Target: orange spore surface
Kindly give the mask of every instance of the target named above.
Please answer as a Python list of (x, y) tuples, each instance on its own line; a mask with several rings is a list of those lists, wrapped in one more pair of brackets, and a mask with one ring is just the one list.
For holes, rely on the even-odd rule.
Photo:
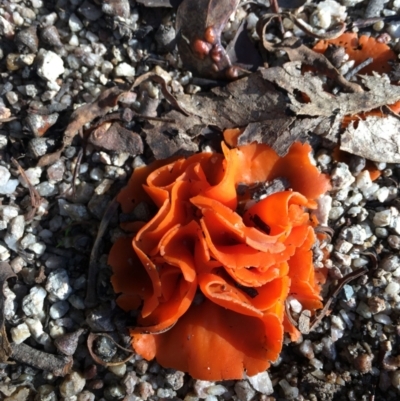
[[(256, 144), (230, 148), (222, 143), (223, 154), (201, 153), (184, 159), (179, 158), (162, 161), (135, 170), (127, 186), (118, 196), (123, 212), (130, 213), (143, 201), (156, 213), (148, 222), (132, 221), (121, 225), (131, 234), (116, 241), (109, 255), (109, 262), (113, 269), (112, 284), (118, 296), (117, 304), (126, 311), (138, 309), (137, 325), (130, 330), (134, 350), (145, 359), (155, 358), (162, 366), (187, 372), (196, 379), (209, 380), (242, 379), (245, 373), (250, 376), (265, 370), (280, 354), (285, 330), (294, 340), (300, 335), (285, 315), (285, 302), (288, 296), (294, 297), (312, 312), (321, 307), (320, 286), (321, 274), (316, 274), (312, 261), (315, 223), (307, 211), (316, 207), (316, 199), (330, 188), (329, 178), (319, 172), (310, 159), (311, 146), (294, 143), (286, 156), (281, 158), (269, 146)], [(286, 178), (291, 185), (288, 190), (272, 194), (260, 200), (237, 196), (238, 184), (250, 187), (262, 184), (276, 178)], [(241, 203), (247, 200), (253, 202), (245, 211)]]

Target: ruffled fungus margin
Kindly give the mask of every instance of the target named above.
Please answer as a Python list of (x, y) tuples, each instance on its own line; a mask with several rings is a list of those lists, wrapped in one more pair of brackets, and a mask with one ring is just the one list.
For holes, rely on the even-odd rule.
[[(139, 309), (137, 327), (130, 330), (133, 349), (148, 361), (155, 357), (162, 366), (187, 372), (194, 378), (208, 380), (241, 379), (245, 373), (251, 376), (264, 370), (277, 359), (282, 347), (284, 330), (295, 340), (299, 334), (285, 315), (285, 300), (292, 295), (306, 308), (313, 311), (321, 307), (320, 286), (312, 261), (312, 247), (315, 241), (314, 222), (307, 211), (316, 207), (315, 199), (329, 189), (329, 179), (312, 164), (309, 155), (312, 148), (307, 144), (294, 143), (286, 156), (281, 158), (267, 145), (253, 144), (230, 149), (222, 142), (223, 154), (200, 153), (187, 158), (159, 161), (135, 170), (127, 186), (119, 193), (118, 200), (124, 213), (131, 213), (142, 201), (157, 208), (155, 215), (147, 222), (123, 223), (122, 227), (133, 234), (117, 240), (110, 252), (109, 263), (113, 268), (112, 284), (115, 292), (120, 294), (116, 303), (126, 311)], [(286, 178), (290, 184), (289, 189), (262, 197), (256, 201), (251, 199), (251, 188), (278, 178)], [(244, 191), (238, 191), (239, 183)]]

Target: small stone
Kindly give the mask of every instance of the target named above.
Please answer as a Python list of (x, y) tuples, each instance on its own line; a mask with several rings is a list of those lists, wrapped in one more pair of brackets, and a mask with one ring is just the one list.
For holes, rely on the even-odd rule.
[(37, 190), (40, 196), (45, 197), (53, 196), (57, 194), (58, 192), (58, 188), (53, 184), (47, 181), (44, 181), (42, 182), (36, 186), (36, 190)]
[(48, 277), (45, 288), (55, 299), (62, 300), (66, 300), (69, 296), (71, 294), (72, 290), (69, 284), (69, 279), (67, 271), (64, 269), (58, 269), (51, 272)]
[(82, 23), (78, 17), (77, 18), (76, 14), (71, 14), (71, 15), (68, 22), (70, 30), (73, 32), (80, 32), (83, 28), (84, 27)]
[[(112, 400), (116, 399), (120, 399), (124, 398), (125, 394), (125, 390), (124, 390), (123, 386), (115, 384), (113, 385), (111, 385), (105, 388), (104, 393), (106, 399), (112, 399)], [(170, 398), (172, 397), (167, 397)]]
[(61, 159), (51, 165), (47, 170), (47, 176), (50, 183), (54, 183), (57, 182), (62, 181), (64, 176), (65, 170), (65, 166), (64, 161)]
[(349, 187), (355, 180), (354, 176), (351, 173), (347, 164), (343, 163), (338, 163), (336, 167), (333, 170), (331, 176), (331, 180), (333, 189), (336, 190), (341, 189), (345, 187)]
[(81, 336), (84, 331), (84, 329), (80, 329), (70, 333), (64, 334), (59, 336), (55, 339), (54, 344), (59, 352), (60, 352), (65, 355), (70, 356), (74, 355), (75, 352), (77, 348), (80, 336)]
[(10, 172), (9, 171), (6, 167), (2, 166), (0, 166), (0, 187), (5, 186), (9, 180), (11, 176)]
[(63, 62), (62, 58), (55, 53), (51, 51), (44, 50), (37, 56), (37, 72), (40, 77), (48, 81), (53, 82), (65, 71)]
[(299, 393), (299, 389), (297, 387), (293, 387), (286, 381), (288, 380), (282, 379), (284, 380), (280, 380), (279, 383), (284, 392), (284, 394), (287, 400), (294, 400), (298, 398)]
[(71, 305), (73, 307), (76, 309), (81, 310), (85, 309), (85, 304), (83, 299), (77, 295), (76, 294), (72, 294), (68, 299), (68, 301)]
[(376, 314), (385, 310), (386, 308), (385, 301), (381, 298), (377, 296), (373, 296), (368, 299), (368, 305), (370, 309), (370, 311), (374, 314)]
[(184, 383), (184, 376), (185, 376), (184, 372), (178, 371), (174, 371), (172, 372), (167, 372), (165, 376), (165, 381), (170, 385), (173, 390), (178, 390), (183, 387)]
[(366, 319), (370, 319), (372, 315), (368, 305), (361, 301), (358, 305), (356, 309), (356, 312), (361, 316)]
[(312, 346), (312, 342), (309, 340), (304, 340), (300, 345), (299, 347), (299, 351), (307, 358), (310, 360), (314, 358), (314, 351)]
[(273, 386), (271, 380), (267, 371), (263, 372), (262, 372), (250, 377), (247, 377), (247, 379), (251, 385), (254, 389), (262, 394), (269, 395), (273, 393), (274, 391)]
[(375, 195), (379, 202), (383, 202), (382, 203), (386, 201), (389, 195), (389, 188), (385, 187), (382, 187), (378, 189), (378, 190), (375, 194)]
[(25, 322), (28, 326), (31, 334), (35, 339), (38, 339), (43, 333), (43, 326), (40, 320), (36, 318), (27, 318), (25, 321)]
[(375, 213), (374, 217), (373, 218), (373, 224), (380, 227), (384, 227), (390, 225), (392, 221), (393, 215), (392, 211), (391, 209), (387, 209), (380, 212)]
[(136, 72), (135, 68), (129, 64), (125, 62), (121, 62), (118, 66), (115, 67), (114, 72), (117, 77), (134, 77)]
[(380, 187), (379, 188), (379, 184), (375, 183), (372, 184), (372, 185), (363, 191), (363, 193), (364, 197), (368, 200), (372, 200), (376, 198), (376, 194)]
[(14, 193), (19, 183), (17, 179), (9, 179), (6, 184), (2, 186), (0, 186), (0, 194), (3, 195), (10, 195)]
[(384, 292), (388, 295), (393, 297), (393, 296), (397, 295), (400, 291), (400, 285), (398, 282), (392, 281), (386, 287)]
[[(42, 168), (40, 167), (34, 167), (26, 170), (25, 169), (25, 174), (29, 181), (31, 185), (35, 186), (40, 183), (40, 179), (42, 172)], [(23, 176), (19, 176), (19, 180), (21, 184), (24, 188), (29, 188), (28, 184), (25, 180)]]
[(353, 246), (351, 243), (343, 239), (338, 239), (334, 247), (334, 249), (340, 253), (341, 254), (346, 254), (350, 251)]
[(354, 226), (347, 227), (342, 230), (339, 235), (339, 237), (344, 239), (350, 243), (353, 244), (359, 245), (363, 245), (367, 237), (365, 230), (362, 226), (358, 225), (354, 225)]
[(387, 315), (382, 313), (378, 313), (373, 316), (374, 320), (378, 323), (380, 323), (384, 325), (389, 325), (393, 323), (392, 319)]
[(70, 204), (63, 199), (58, 199), (58, 203), (60, 210), (60, 214), (63, 216), (67, 216), (76, 221), (88, 220), (90, 217), (86, 207), (83, 205), (74, 204)]
[(396, 235), (389, 235), (387, 239), (387, 241), (390, 247), (397, 250), (400, 249), (400, 236)]
[(29, 338), (31, 334), (29, 328), (26, 323), (22, 323), (17, 326), (10, 329), (12, 339), (14, 343), (19, 344), (20, 344), (28, 338)]
[(105, 360), (109, 360), (116, 354), (117, 350), (116, 346), (115, 345), (109, 338), (102, 336), (101, 335), (95, 342), (94, 350), (97, 355), (105, 359)]
[(46, 250), (46, 245), (44, 242), (38, 241), (39, 242), (35, 242), (35, 243), (28, 246), (28, 249), (35, 253), (35, 254), (39, 256), (43, 255), (45, 250)]
[(243, 381), (237, 381), (234, 387), (235, 392), (237, 396), (240, 401), (249, 401), (254, 397), (256, 393), (254, 389), (253, 389), (248, 381), (241, 380)]
[(119, 364), (115, 366), (110, 366), (109, 365), (108, 370), (114, 374), (119, 377), (123, 377), (125, 375), (127, 366), (125, 365), (127, 364)]
[(50, 148), (54, 146), (56, 142), (52, 139), (44, 137), (35, 137), (30, 140), (28, 146), (29, 151), (32, 155), (34, 158), (38, 158), (46, 154), (50, 151)]
[(86, 390), (77, 395), (77, 401), (95, 401), (95, 394), (94, 394), (91, 392)]
[(390, 255), (381, 260), (378, 267), (388, 272), (392, 272), (395, 271), (400, 264), (400, 259), (398, 255)]
[(336, 207), (332, 207), (330, 211), (329, 212), (329, 219), (333, 220), (334, 221), (338, 220), (343, 214), (344, 212), (344, 208), (340, 206)]
[(150, 397), (154, 395), (154, 390), (149, 382), (140, 382), (137, 387), (138, 387), (138, 392), (141, 399), (146, 400)]
[(64, 316), (68, 311), (69, 310), (69, 306), (68, 302), (64, 301), (60, 301), (56, 302), (51, 306), (49, 311), (50, 315), (51, 318), (55, 320), (60, 318)]
[(372, 365), (373, 355), (366, 354), (363, 354), (359, 355), (354, 359), (353, 364), (356, 369), (363, 374), (365, 374), (371, 371), (372, 367)]
[(41, 286), (33, 286), (30, 290), (29, 294), (23, 298), (22, 303), (22, 309), (26, 316), (37, 316), (43, 313), (44, 298), (45, 300), (47, 293)]
[(82, 376), (77, 372), (72, 372), (71, 374), (67, 375), (63, 382), (61, 383), (60, 388), (60, 393), (62, 397), (70, 397), (74, 396), (78, 394), (82, 391), (85, 386), (86, 382), (85, 378)]
[(371, 179), (370, 174), (368, 170), (365, 170), (358, 174), (358, 175), (356, 179), (356, 186), (362, 191), (363, 191), (370, 187), (372, 184), (373, 183)]

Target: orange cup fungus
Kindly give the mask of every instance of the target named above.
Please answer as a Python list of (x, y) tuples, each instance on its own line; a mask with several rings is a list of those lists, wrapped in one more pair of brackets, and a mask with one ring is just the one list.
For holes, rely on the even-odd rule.
[[(113, 269), (112, 282), (115, 292), (120, 294), (116, 302), (123, 310), (138, 310), (137, 327), (130, 329), (133, 349), (146, 360), (154, 358), (164, 367), (187, 372), (194, 378), (208, 380), (242, 379), (245, 372), (250, 376), (265, 370), (280, 354), (285, 330), (295, 340), (300, 334), (285, 315), (285, 300), (292, 295), (307, 309), (314, 311), (321, 307), (320, 287), (321, 277), (313, 268), (311, 249), (315, 241), (314, 221), (307, 210), (316, 208), (315, 199), (329, 189), (329, 180), (310, 161), (311, 146), (294, 143), (286, 156), (281, 158), (268, 146), (255, 143), (230, 149), (222, 142), (223, 154), (201, 153), (189, 157), (158, 161), (135, 170), (127, 186), (119, 193), (118, 200), (124, 213), (131, 213), (140, 202), (147, 202), (159, 210), (149, 222), (122, 223), (122, 227), (133, 235), (118, 239), (111, 249), (109, 263)], [(251, 199), (250, 188), (280, 177), (288, 179), (291, 188), (267, 196), (258, 201)], [(239, 184), (244, 187), (246, 191), (238, 191)]]

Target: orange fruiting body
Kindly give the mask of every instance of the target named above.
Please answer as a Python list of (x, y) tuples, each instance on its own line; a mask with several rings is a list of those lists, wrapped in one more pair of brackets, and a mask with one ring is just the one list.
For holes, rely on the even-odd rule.
[[(285, 301), (290, 295), (312, 312), (321, 307), (320, 286), (312, 261), (312, 249), (315, 239), (313, 223), (307, 211), (316, 207), (315, 199), (329, 189), (329, 180), (309, 161), (310, 145), (294, 143), (285, 157), (280, 157), (269, 147), (260, 143), (231, 148), (222, 143), (223, 154), (199, 153), (185, 159), (171, 159), (157, 162), (135, 170), (126, 188), (117, 196), (124, 213), (131, 213), (140, 202), (151, 204), (159, 211), (147, 222), (124, 223), (123, 229), (133, 231), (131, 235), (117, 240), (110, 252), (109, 263), (113, 268), (112, 285), (118, 294), (117, 304), (125, 310), (139, 309), (137, 326), (130, 330), (134, 350), (145, 359), (155, 358), (162, 366), (187, 372), (194, 378), (208, 380), (241, 379), (245, 373), (251, 376), (264, 370), (277, 359), (282, 347), (284, 331), (288, 332), (293, 340), (300, 334), (285, 316)], [(256, 199), (251, 199), (250, 188), (277, 178), (286, 178), (290, 184), (289, 189)], [(243, 184), (248, 189), (238, 195), (238, 184)]]

